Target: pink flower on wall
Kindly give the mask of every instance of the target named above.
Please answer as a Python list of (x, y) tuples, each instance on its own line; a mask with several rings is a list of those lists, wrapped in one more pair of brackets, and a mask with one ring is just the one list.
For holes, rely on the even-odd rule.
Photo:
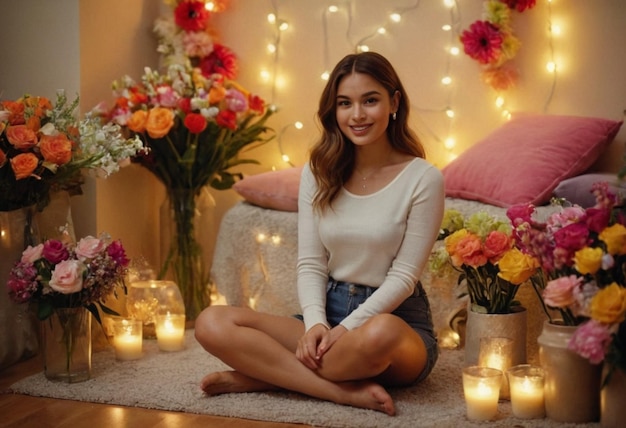
[(463, 31), (461, 38), (464, 48), (465, 53), (482, 64), (488, 64), (496, 62), (500, 55), (503, 38), (498, 28), (494, 25), (487, 21), (475, 21), (468, 30)]

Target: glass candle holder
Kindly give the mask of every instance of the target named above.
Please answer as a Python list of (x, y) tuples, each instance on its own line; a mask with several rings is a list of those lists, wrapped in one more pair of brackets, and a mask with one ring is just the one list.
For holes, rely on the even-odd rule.
[(185, 315), (175, 314), (166, 314), (164, 315), (157, 315), (156, 320), (156, 335), (159, 349), (163, 351), (178, 351), (184, 349), (185, 345), (184, 341), (185, 323)]
[(155, 339), (155, 328), (156, 316), (162, 314), (178, 314), (185, 315), (185, 310), (184, 303), (179, 288), (173, 281), (159, 280), (146, 280), (132, 282), (128, 288), (126, 299), (127, 312), (130, 317), (141, 320), (144, 325), (144, 338), (151, 339)]
[(509, 379), (512, 412), (514, 416), (523, 419), (536, 419), (545, 417), (544, 380), (544, 370), (540, 367), (527, 364), (513, 366), (506, 372)]
[(463, 387), (466, 406), (466, 414), (468, 419), (473, 420), (492, 420), (497, 416), (498, 406), (499, 393), (503, 375), (502, 371), (493, 368), (476, 366), (470, 366), (463, 369)]
[(117, 360), (134, 360), (142, 357), (142, 342), (143, 338), (142, 329), (142, 324), (141, 320), (124, 318), (121, 318), (113, 320), (113, 343)]
[(513, 355), (513, 339), (502, 337), (482, 337), (480, 340), (478, 360), (478, 366), (484, 367), (488, 367), (500, 370), (503, 374), (499, 397), (501, 399), (510, 399), (509, 383), (505, 374), (512, 365)]

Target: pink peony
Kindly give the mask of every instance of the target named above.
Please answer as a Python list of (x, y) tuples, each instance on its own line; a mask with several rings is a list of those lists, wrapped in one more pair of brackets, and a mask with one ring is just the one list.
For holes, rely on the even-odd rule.
[(574, 292), (574, 290), (580, 286), (582, 279), (574, 275), (572, 275), (565, 277), (560, 277), (548, 282), (545, 289), (543, 291), (543, 301), (549, 306), (555, 308), (564, 308), (576, 302), (576, 298)]
[(612, 340), (610, 331), (605, 325), (590, 319), (589, 321), (579, 326), (570, 340), (568, 347), (570, 350), (574, 351), (583, 357), (589, 359), (590, 363), (597, 364), (601, 363), (604, 359), (606, 351)]
[(35, 247), (29, 246), (23, 251), (21, 259), (21, 263), (28, 263), (33, 264), (34, 262), (42, 257), (42, 253), (44, 246), (43, 244), (39, 244)]
[(43, 248), (43, 257), (53, 264), (57, 264), (61, 261), (66, 260), (69, 256), (69, 252), (65, 246), (61, 241), (57, 240), (49, 240), (44, 243)]
[(483, 64), (496, 63), (501, 54), (501, 50), (503, 39), (502, 35), (497, 27), (488, 21), (477, 21), (470, 25), (469, 30), (464, 30), (460, 38), (464, 46), (464, 52), (472, 58)]
[(49, 282), (49, 285), (53, 290), (63, 294), (69, 294), (81, 291), (83, 284), (83, 274), (86, 268), (84, 264), (77, 260), (65, 260), (56, 265), (55, 269), (52, 272), (52, 276)]
[(78, 243), (75, 250), (77, 257), (78, 255), (79, 260), (92, 259), (94, 258), (106, 248), (105, 242), (99, 239), (92, 236), (88, 236), (81, 239)]

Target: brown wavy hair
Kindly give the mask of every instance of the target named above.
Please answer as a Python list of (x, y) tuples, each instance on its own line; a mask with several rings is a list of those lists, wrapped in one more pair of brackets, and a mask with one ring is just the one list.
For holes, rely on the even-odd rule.
[(383, 86), (391, 98), (397, 90), (400, 94), (399, 104), (395, 120), (390, 120), (387, 130), (388, 138), (393, 148), (401, 152), (422, 158), (426, 155), (420, 140), (408, 124), (409, 109), (410, 103), (406, 92), (395, 70), (386, 58), (376, 52), (364, 52), (345, 56), (334, 68), (320, 98), (317, 117), (322, 127), (322, 135), (310, 151), (310, 166), (319, 187), (313, 201), (314, 210), (322, 211), (330, 206), (353, 171), (355, 147), (341, 132), (336, 119), (337, 97), (338, 86), (343, 78), (353, 73), (360, 73), (369, 75)]

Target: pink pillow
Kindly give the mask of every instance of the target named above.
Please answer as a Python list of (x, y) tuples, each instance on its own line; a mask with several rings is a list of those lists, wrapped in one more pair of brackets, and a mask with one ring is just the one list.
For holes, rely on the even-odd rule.
[(302, 166), (274, 171), (248, 176), (233, 185), (233, 189), (243, 197), (248, 202), (261, 207), (277, 210), (294, 212), (298, 211), (298, 195)]
[(562, 180), (582, 173), (588, 169), (608, 146), (620, 129), (622, 122), (598, 118), (569, 116), (524, 114), (516, 116), (479, 142), (461, 154), (458, 158), (442, 169), (445, 180), (446, 196), (479, 201), (502, 207), (523, 203), (544, 204), (550, 200), (553, 191)]

